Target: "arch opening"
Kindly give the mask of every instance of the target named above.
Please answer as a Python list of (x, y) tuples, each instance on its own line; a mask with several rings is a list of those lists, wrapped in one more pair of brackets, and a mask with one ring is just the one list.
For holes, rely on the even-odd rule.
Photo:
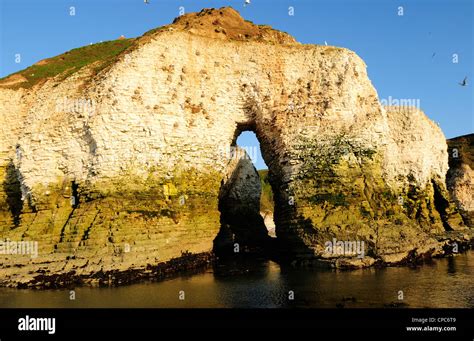
[(272, 189), (270, 185), (267, 166), (262, 156), (259, 141), (251, 125), (244, 125), (238, 127), (232, 143), (227, 150), (229, 163), (227, 172), (221, 183), (219, 198), (220, 221), (221, 225), (220, 230), (214, 241), (214, 251), (217, 256), (234, 256), (240, 254), (269, 254), (274, 248), (276, 241), (275, 225), (273, 221), (274, 203)]

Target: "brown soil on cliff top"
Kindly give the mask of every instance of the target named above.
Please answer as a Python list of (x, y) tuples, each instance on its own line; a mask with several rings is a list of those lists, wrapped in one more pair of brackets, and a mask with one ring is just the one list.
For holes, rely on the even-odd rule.
[(152, 34), (158, 31), (166, 30), (187, 31), (193, 34), (220, 39), (247, 41), (257, 41), (268, 42), (276, 44), (293, 44), (297, 43), (293, 37), (287, 33), (276, 30), (266, 25), (256, 25), (249, 21), (243, 19), (239, 13), (234, 9), (230, 7), (223, 7), (218, 9), (212, 8), (208, 9), (204, 9), (199, 12), (185, 14), (179, 17), (175, 18), (172, 24), (148, 32), (144, 35)]
[(0, 87), (9, 87), (17, 85), (21, 83), (29, 81), (25, 78), (25, 77), (19, 74), (13, 74), (1, 80), (0, 81)]

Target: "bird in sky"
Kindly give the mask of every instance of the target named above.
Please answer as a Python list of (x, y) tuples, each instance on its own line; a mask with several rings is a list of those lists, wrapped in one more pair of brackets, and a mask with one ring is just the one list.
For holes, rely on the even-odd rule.
[(464, 77), (463, 81), (458, 84), (462, 86), (467, 86), (468, 82), (467, 84), (467, 77)]
[(252, 4), (251, 3), (251, 1), (249, 0), (245, 0), (244, 5), (245, 6)]
[(435, 51), (432, 55), (432, 58), (434, 58), (436, 54), (436, 53)]
[(149, 4), (149, 0), (144, 0), (145, 5), (146, 4)]
[(324, 44), (327, 46), (328, 45), (326, 41), (324, 41)]

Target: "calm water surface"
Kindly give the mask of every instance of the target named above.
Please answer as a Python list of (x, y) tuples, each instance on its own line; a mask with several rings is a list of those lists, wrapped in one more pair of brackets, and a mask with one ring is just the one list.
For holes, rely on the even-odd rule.
[[(404, 267), (347, 271), (337, 271), (318, 269), (305, 269), (281, 266), (272, 261), (258, 260), (221, 263), (213, 269), (200, 273), (158, 282), (149, 282), (113, 288), (76, 288), (76, 301), (69, 300), (69, 290), (24, 290), (0, 288), (0, 307), (150, 307), (174, 308), (179, 307), (230, 308), (312, 307), (316, 308), (353, 307), (382, 307), (397, 304), (399, 290), (403, 291), (404, 298), (403, 302), (405, 307), (455, 307), (474, 308), (474, 250), (451, 258), (439, 259), (415, 268)], [(294, 300), (287, 299), (289, 290), (294, 291)], [(179, 300), (179, 291), (184, 291), (185, 300)]]

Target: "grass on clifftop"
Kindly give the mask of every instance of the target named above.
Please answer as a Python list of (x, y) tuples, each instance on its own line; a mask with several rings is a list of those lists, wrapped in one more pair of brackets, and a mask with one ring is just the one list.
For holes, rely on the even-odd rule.
[(261, 187), (262, 189), (260, 203), (260, 211), (264, 212), (265, 211), (269, 211), (273, 212), (274, 210), (274, 206), (273, 193), (268, 178), (268, 170), (258, 170), (259, 175), (260, 177)]
[(90, 45), (74, 49), (57, 56), (43, 60), (25, 69), (8, 76), (4, 78), (0, 79), (0, 83), (4, 87), (16, 89), (17, 88), (30, 88), (43, 80), (62, 74), (64, 79), (76, 72), (83, 67), (98, 61), (101, 61), (97, 68), (96, 73), (112, 62), (116, 56), (131, 46), (135, 39), (122, 39)]

